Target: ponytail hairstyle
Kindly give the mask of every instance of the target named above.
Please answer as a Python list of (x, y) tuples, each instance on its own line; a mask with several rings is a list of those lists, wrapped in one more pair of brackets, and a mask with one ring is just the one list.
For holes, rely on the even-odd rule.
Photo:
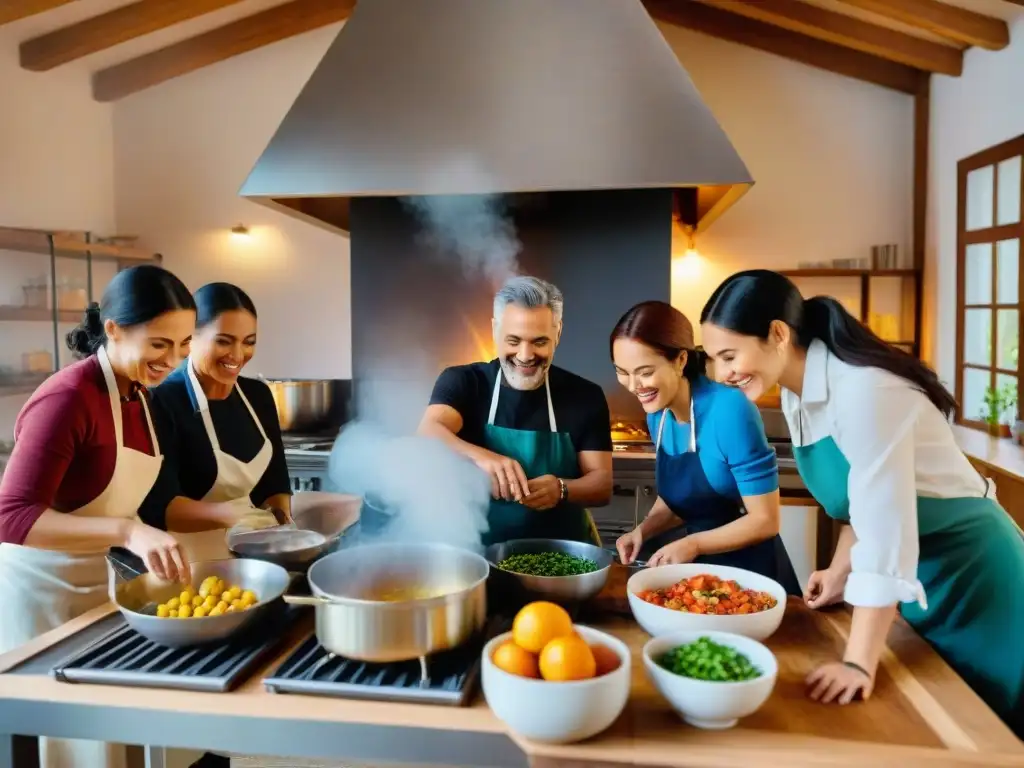
[(618, 321), (610, 336), (610, 351), (613, 358), (615, 341), (621, 338), (635, 340), (653, 349), (670, 361), (675, 361), (683, 351), (687, 352), (687, 359), (683, 369), (683, 377), (691, 382), (705, 374), (707, 358), (702, 349), (695, 347), (693, 326), (684, 314), (667, 303), (660, 301), (646, 301), (633, 306)]
[(817, 296), (804, 300), (793, 282), (781, 274), (767, 270), (750, 270), (731, 275), (713, 293), (701, 312), (701, 324), (707, 322), (738, 334), (768, 340), (771, 321), (782, 321), (794, 330), (797, 344), (804, 349), (815, 339), (822, 341), (833, 354), (847, 364), (858, 367), (875, 367), (889, 372), (904, 379), (926, 395), (947, 419), (956, 408), (956, 400), (943, 385), (934, 371), (912, 355), (886, 343), (848, 312), (836, 299), (826, 296)]
[(75, 357), (81, 359), (91, 356), (106, 344), (105, 322), (109, 319), (119, 326), (126, 328), (147, 323), (168, 312), (178, 310), (195, 310), (196, 306), (192, 296), (183, 282), (170, 272), (154, 264), (142, 264), (118, 272), (106, 287), (100, 303), (90, 303), (80, 324), (66, 335), (66, 344)]

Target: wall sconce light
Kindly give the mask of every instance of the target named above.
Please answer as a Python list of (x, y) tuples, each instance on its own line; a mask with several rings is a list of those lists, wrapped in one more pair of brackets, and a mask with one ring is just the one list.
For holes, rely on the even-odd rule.
[(249, 228), (242, 224), (237, 224), (230, 229), (231, 233), (233, 237), (238, 238), (248, 238), (250, 234)]
[(672, 274), (673, 278), (688, 281), (697, 279), (701, 271), (701, 258), (696, 246), (694, 234), (691, 228), (687, 232), (688, 243), (687, 248), (681, 256), (673, 259), (672, 268)]

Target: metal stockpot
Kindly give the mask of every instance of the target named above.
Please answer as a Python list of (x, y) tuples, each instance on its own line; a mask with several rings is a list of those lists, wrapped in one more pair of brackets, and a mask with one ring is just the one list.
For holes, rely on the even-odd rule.
[(334, 380), (273, 380), (263, 379), (270, 389), (274, 399), (280, 426), (283, 432), (302, 432), (317, 433), (340, 426), (340, 422), (336, 400), (336, 384)]
[[(346, 658), (377, 663), (422, 659), (432, 654), (458, 647), (483, 630), (486, 620), (486, 583), (490, 566), (482, 556), (447, 544), (420, 544), (371, 544), (331, 553), (314, 563), (307, 576), (313, 597), (284, 596), (288, 603), (315, 606), (316, 636), (321, 645), (330, 652)], [(445, 591), (437, 597), (391, 601), (379, 600), (380, 592), (407, 588)]]

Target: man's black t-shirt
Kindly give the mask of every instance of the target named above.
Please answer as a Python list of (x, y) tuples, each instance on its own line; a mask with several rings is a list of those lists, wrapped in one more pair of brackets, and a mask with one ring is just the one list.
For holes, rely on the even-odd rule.
[[(576, 451), (611, 451), (610, 413), (604, 393), (600, 386), (568, 371), (552, 365), (548, 373), (548, 377), (557, 429), (570, 435)], [(463, 427), (459, 434), (460, 438), (474, 445), (482, 445), (484, 428), (487, 423), (494, 385), (501, 369), (497, 359), (485, 363), (476, 363), (446, 368), (435, 383), (430, 399), (430, 405), (447, 405), (458, 411), (463, 419)], [(525, 391), (517, 390), (503, 383), (494, 422), (496, 426), (533, 431), (550, 431), (545, 387)]]

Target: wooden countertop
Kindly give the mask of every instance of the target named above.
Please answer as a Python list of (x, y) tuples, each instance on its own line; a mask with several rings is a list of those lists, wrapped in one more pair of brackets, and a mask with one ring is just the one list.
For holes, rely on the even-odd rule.
[[(628, 765), (637, 767), (740, 768), (767, 764), (789, 768), (838, 767), (906, 768), (912, 766), (1024, 766), (1024, 745), (901, 619), (893, 629), (872, 700), (843, 707), (820, 705), (806, 699), (803, 679), (819, 662), (840, 657), (849, 630), (850, 614), (844, 609), (813, 613), (797, 600), (791, 600), (783, 624), (768, 642), (779, 658), (779, 679), (771, 698), (761, 710), (728, 731), (702, 731), (683, 724), (647, 681), (639, 652), (648, 636), (629, 619), (620, 616), (594, 623), (622, 638), (634, 651), (633, 691), (626, 711), (608, 731), (580, 745), (543, 746), (514, 738), (532, 765), (547, 768), (574, 768)], [(103, 707), (118, 706), (149, 711), (154, 716), (182, 711), (211, 718), (257, 717), (262, 719), (309, 720), (349, 724), (405, 726), (451, 732), (501, 734), (506, 731), (481, 698), (467, 708), (362, 701), (288, 695), (286, 708), (280, 695), (266, 692), (260, 680), (292, 650), (303, 634), (298, 628), (276, 656), (231, 694), (59, 683), (48, 676), (23, 673), (0, 675), (0, 700), (75, 702)], [(95, 610), (0, 658), (0, 671), (8, 670), (114, 610), (108, 606)], [(620, 612), (625, 605), (624, 586), (627, 570), (616, 566), (598, 605)]]
[(979, 430), (959, 425), (953, 425), (954, 436), (958, 445), (966, 455), (994, 469), (1016, 477), (1024, 482), (1024, 447), (1014, 444), (1009, 438), (998, 438)]

